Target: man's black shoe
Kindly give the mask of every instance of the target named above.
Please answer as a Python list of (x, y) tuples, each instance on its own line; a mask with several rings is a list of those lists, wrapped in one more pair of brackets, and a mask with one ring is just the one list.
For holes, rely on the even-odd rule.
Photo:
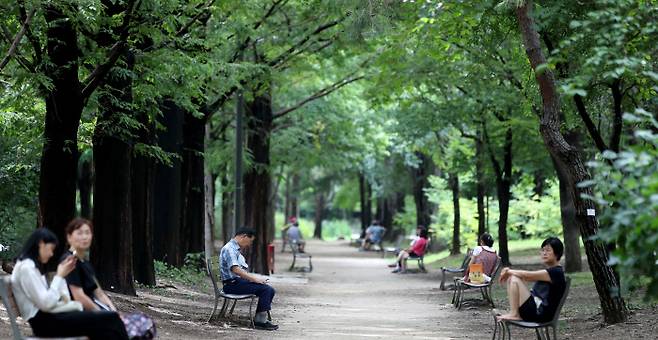
[(256, 329), (265, 330), (276, 330), (279, 328), (278, 325), (275, 325), (268, 321), (268, 322), (263, 323), (254, 321), (254, 325)]

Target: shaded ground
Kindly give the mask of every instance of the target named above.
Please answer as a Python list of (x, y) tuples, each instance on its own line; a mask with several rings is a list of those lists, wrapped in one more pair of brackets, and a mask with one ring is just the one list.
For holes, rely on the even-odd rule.
[[(112, 295), (120, 309), (127, 312), (139, 310), (155, 317), (161, 339), (214, 339), (224, 337), (243, 339), (268, 339), (274, 337), (284, 339), (355, 339), (359, 338), (472, 339), (491, 338), (492, 321), (488, 307), (481, 306), (456, 312), (450, 303), (452, 291), (439, 291), (439, 273), (434, 268), (427, 274), (391, 274), (385, 265), (393, 260), (381, 258), (380, 254), (358, 252), (344, 242), (326, 242), (310, 241), (307, 248), (313, 255), (314, 272), (287, 272), (291, 257), (290, 253), (276, 253), (277, 274), (270, 280), (278, 292), (274, 302), (273, 319), (281, 326), (277, 332), (255, 331), (246, 327), (247, 304), (239, 304), (234, 313), (242, 318), (229, 321), (216, 320), (209, 324), (206, 321), (211, 311), (211, 290), (208, 278), (195, 287), (160, 280), (158, 288), (138, 289), (139, 297)], [(656, 307), (639, 309), (626, 324), (601, 327), (596, 294), (590, 284), (573, 288), (565, 307), (559, 338), (564, 339), (603, 339), (636, 338), (655, 339), (658, 329), (655, 323)], [(10, 338), (5, 310), (0, 308), (0, 339)], [(502, 290), (495, 289), (494, 296), (499, 305), (506, 307)], [(521, 339), (532, 338), (533, 332), (517, 331), (512, 334)], [(512, 259), (517, 263), (529, 265), (529, 258)]]

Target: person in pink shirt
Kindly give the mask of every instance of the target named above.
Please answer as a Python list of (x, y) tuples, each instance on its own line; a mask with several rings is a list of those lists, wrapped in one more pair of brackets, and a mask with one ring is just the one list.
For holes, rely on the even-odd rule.
[(423, 256), (427, 245), (428, 239), (428, 233), (427, 229), (421, 229), (419, 237), (408, 249), (400, 251), (397, 260), (397, 265), (396, 269), (391, 272), (394, 273), (406, 273), (406, 261), (410, 256), (414, 256), (418, 257)]

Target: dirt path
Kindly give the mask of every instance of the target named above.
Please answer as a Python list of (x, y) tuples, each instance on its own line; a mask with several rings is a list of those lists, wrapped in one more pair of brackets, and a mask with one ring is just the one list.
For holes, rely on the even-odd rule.
[[(280, 291), (275, 303), (276, 321), (281, 325), (276, 337), (293, 339), (306, 338), (336, 339), (355, 338), (394, 338), (435, 339), (473, 338), (486, 335), (488, 330), (479, 333), (469, 324), (454, 322), (468, 316), (468, 312), (457, 313), (449, 303), (452, 292), (440, 291), (438, 273), (419, 274), (392, 274), (386, 264), (392, 262), (392, 258), (383, 259), (379, 254), (359, 252), (344, 242), (311, 242), (307, 248), (313, 255), (314, 271), (305, 275), (309, 279), (307, 284), (283, 286), (279, 288), (276, 281), (272, 284)], [(290, 254), (277, 254), (279, 267), (289, 263)]]

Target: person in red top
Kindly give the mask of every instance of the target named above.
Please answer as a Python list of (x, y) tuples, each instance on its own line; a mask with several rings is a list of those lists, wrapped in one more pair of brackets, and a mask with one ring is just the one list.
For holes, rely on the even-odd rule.
[(396, 269), (391, 272), (394, 273), (406, 273), (406, 261), (408, 257), (412, 256), (416, 256), (418, 257), (424, 255), (424, 254), (428, 240), (428, 233), (427, 229), (421, 229), (419, 237), (408, 249), (400, 251), (397, 260), (397, 265)]

